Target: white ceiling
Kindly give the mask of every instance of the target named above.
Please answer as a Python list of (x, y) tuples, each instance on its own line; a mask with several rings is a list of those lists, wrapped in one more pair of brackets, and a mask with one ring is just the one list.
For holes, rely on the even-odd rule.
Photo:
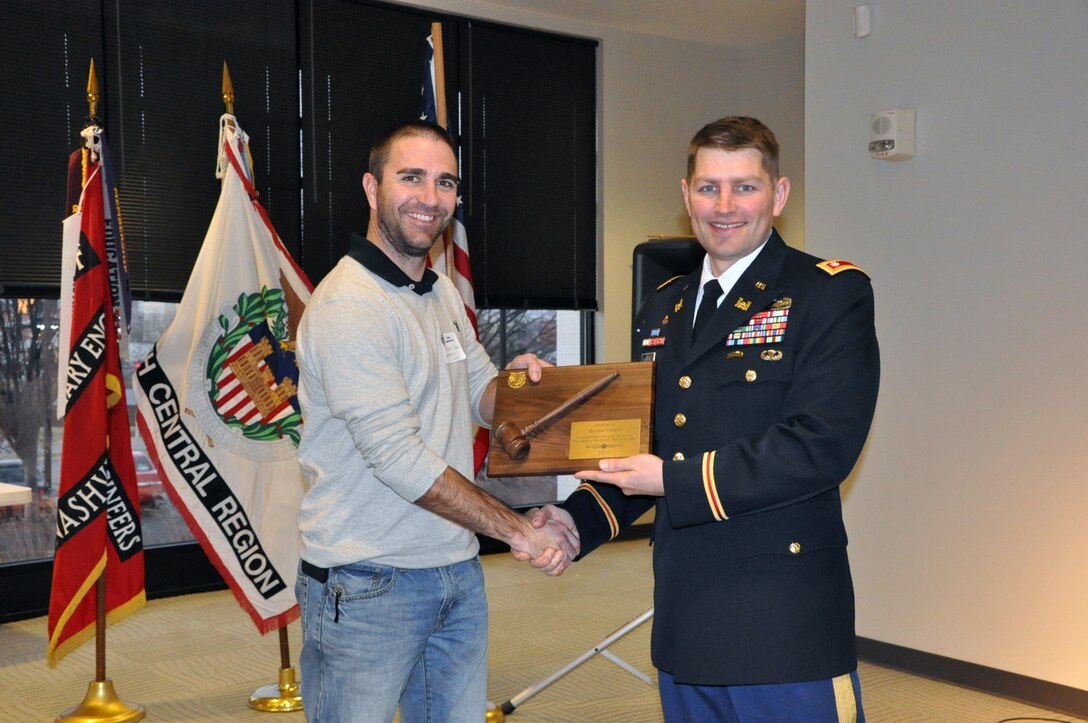
[(590, 23), (644, 34), (716, 45), (741, 47), (761, 44), (804, 34), (805, 0), (481, 0), (486, 3), (538, 13), (542, 15)]

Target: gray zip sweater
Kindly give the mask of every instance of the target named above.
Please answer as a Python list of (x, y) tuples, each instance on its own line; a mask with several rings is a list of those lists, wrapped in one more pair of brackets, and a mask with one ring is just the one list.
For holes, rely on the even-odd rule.
[(427, 270), (422, 282), (413, 282), (382, 251), (365, 239), (354, 235), (351, 250), (315, 289), (298, 329), (299, 396), (304, 422), (298, 457), (309, 487), (299, 512), (302, 559), (323, 568), (364, 561), (409, 568), (437, 567), (469, 559), (479, 551), (474, 533), (414, 504), (448, 465), (472, 480), (472, 423), (483, 424), (478, 407), (487, 384), (498, 373), (474, 334), (455, 286), (446, 276)]

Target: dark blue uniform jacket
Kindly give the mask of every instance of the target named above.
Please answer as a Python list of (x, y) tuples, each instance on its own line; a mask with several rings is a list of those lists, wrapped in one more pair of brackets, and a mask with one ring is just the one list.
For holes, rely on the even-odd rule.
[(574, 517), (581, 535), (584, 556), (656, 504), (654, 531), (655, 616), (652, 640), (653, 664), (682, 683), (706, 685), (766, 684), (826, 679), (855, 670), (854, 602), (838, 486), (852, 471), (870, 429), (879, 383), (879, 358), (870, 278), (850, 263), (821, 260), (791, 248), (773, 231), (768, 243), (723, 300), (706, 331), (693, 346), (690, 339), (701, 268), (658, 289), (640, 311), (636, 330), (645, 351), (656, 355), (654, 453), (664, 459), (664, 497), (628, 497), (610, 485), (584, 483), (563, 505)]

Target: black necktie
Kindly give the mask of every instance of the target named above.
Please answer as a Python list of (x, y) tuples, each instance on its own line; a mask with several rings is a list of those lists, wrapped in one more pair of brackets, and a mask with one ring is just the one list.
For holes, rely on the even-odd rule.
[(717, 279), (711, 279), (704, 286), (702, 291), (703, 295), (700, 303), (697, 312), (692, 333), (692, 343), (706, 327), (717, 308), (717, 303), (718, 299), (723, 293), (722, 288)]

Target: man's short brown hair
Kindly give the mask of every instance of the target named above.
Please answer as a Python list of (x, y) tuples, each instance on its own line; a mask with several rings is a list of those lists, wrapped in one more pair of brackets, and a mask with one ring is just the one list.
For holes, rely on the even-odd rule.
[(710, 148), (731, 152), (747, 149), (755, 149), (761, 153), (763, 167), (775, 182), (779, 176), (779, 145), (773, 132), (758, 119), (744, 116), (730, 116), (709, 123), (697, 132), (690, 142), (687, 161), (687, 180), (691, 182), (694, 171), (696, 154), (700, 148)]
[(373, 145), (370, 152), (368, 161), (369, 171), (380, 183), (382, 179), (382, 169), (387, 158), (392, 144), (399, 139), (407, 137), (424, 137), (443, 142), (449, 147), (456, 158), (456, 150), (447, 131), (437, 124), (427, 121), (417, 120), (397, 125), (383, 133)]

